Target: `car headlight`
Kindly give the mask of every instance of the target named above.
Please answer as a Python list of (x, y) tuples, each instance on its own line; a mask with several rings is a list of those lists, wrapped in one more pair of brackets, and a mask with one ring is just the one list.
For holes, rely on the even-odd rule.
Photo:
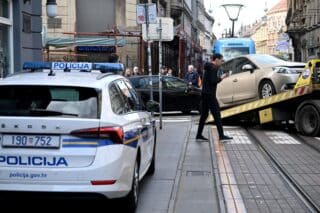
[(285, 74), (298, 74), (298, 73), (295, 69), (288, 67), (273, 67), (273, 70), (278, 73)]

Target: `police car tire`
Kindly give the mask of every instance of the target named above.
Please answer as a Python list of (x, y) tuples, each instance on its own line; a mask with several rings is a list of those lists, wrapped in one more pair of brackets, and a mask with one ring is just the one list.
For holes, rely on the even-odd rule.
[(146, 174), (149, 175), (153, 175), (155, 172), (155, 162), (156, 158), (155, 160), (156, 156), (155, 157), (156, 153), (156, 135), (155, 133), (153, 152), (153, 154), (150, 166), (149, 167)]
[(320, 132), (320, 114), (316, 107), (312, 105), (309, 104), (304, 106), (298, 111), (296, 118), (296, 121), (298, 126), (298, 130), (302, 133), (301, 134), (309, 136), (317, 136)]
[(137, 207), (138, 202), (139, 186), (139, 164), (136, 160), (134, 168), (132, 184), (131, 189), (129, 193), (125, 198), (123, 207), (125, 208), (126, 212), (131, 212), (133, 213)]

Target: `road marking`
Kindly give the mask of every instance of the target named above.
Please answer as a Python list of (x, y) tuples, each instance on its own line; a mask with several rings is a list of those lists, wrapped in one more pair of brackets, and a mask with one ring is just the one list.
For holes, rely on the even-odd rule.
[(272, 132), (266, 132), (266, 135), (276, 144), (301, 144), (301, 143), (286, 133), (274, 131), (270, 131)]
[(232, 136), (233, 138), (232, 140), (225, 142), (228, 144), (252, 144), (251, 140), (248, 137), (246, 133), (242, 130), (225, 130), (225, 134), (229, 136)]
[[(191, 122), (191, 119), (166, 119), (168, 118), (164, 119), (163, 118), (162, 122), (170, 123), (181, 122)], [(158, 118), (156, 121), (159, 122)]]

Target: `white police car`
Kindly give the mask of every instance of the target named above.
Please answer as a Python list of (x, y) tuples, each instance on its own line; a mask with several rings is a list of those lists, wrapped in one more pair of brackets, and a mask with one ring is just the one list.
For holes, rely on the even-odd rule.
[[(142, 103), (128, 80), (120, 75), (104, 72), (110, 70), (116, 71), (123, 68), (121, 64), (99, 63), (84, 63), (40, 62), (38, 63), (24, 63), (24, 69), (31, 69), (27, 72), (18, 73), (0, 80), (0, 191), (63, 192), (90, 193), (102, 195), (108, 198), (118, 198), (123, 197), (132, 210), (137, 206), (139, 180), (146, 174), (152, 174), (155, 169), (156, 127), (154, 119)], [(97, 69), (103, 72), (92, 71)]]

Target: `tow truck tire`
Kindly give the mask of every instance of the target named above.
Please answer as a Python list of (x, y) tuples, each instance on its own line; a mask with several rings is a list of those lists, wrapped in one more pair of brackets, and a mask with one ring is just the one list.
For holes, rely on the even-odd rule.
[(319, 111), (315, 105), (308, 104), (303, 106), (297, 111), (295, 118), (295, 122), (298, 130), (301, 134), (308, 136), (316, 136), (319, 134), (320, 126), (320, 115)]
[(269, 97), (276, 94), (276, 91), (274, 86), (272, 82), (273, 81), (267, 80), (263, 80), (259, 85), (259, 97), (260, 99), (263, 98)]

